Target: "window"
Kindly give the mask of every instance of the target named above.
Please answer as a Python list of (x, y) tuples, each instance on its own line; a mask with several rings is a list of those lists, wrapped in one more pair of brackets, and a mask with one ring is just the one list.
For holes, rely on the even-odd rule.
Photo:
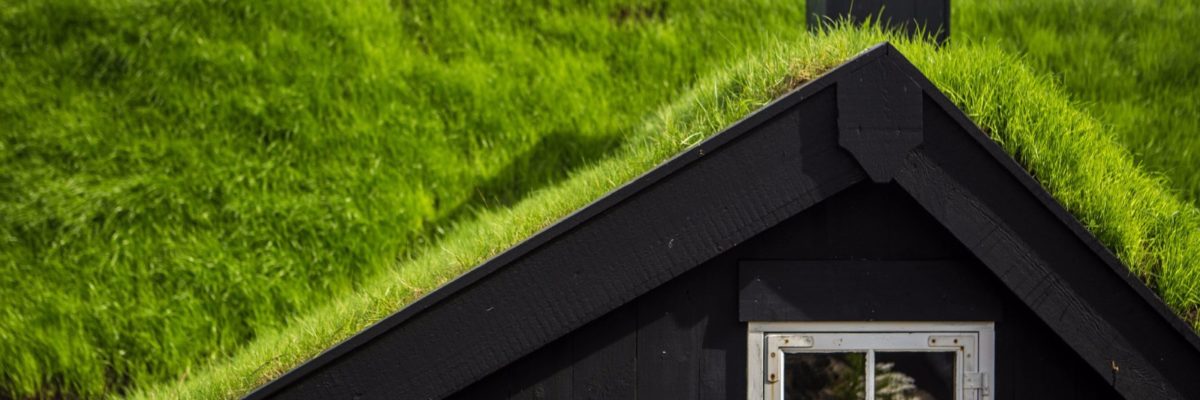
[(751, 322), (748, 335), (748, 398), (752, 400), (768, 399), (905, 400), (977, 400), (991, 398), (994, 349), (994, 331), (992, 323), (838, 322)]

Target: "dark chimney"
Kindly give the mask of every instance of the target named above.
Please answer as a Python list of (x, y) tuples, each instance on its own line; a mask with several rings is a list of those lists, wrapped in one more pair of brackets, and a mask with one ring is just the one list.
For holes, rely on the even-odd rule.
[(916, 33), (918, 27), (925, 27), (926, 35), (935, 39), (940, 45), (949, 37), (950, 27), (950, 13), (949, 0), (807, 0), (807, 22), (809, 29), (814, 31), (826, 23), (848, 17), (855, 23), (861, 23), (868, 18), (875, 19), (885, 26), (907, 32), (910, 36)]

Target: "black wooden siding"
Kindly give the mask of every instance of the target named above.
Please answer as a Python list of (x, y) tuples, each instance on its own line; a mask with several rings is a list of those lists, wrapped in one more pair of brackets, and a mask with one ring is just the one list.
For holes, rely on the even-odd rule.
[[(942, 290), (938, 296), (897, 294), (915, 302), (902, 307), (904, 318), (999, 319), (999, 394), (1016, 398), (1057, 398), (1054, 388), (1089, 398), (1088, 390), (1112, 387), (1127, 398), (1200, 398), (1200, 339), (1026, 173), (892, 47), (882, 44), (807, 84), (501, 254), (249, 395), (249, 399), (442, 398), (475, 384), (472, 394), (509, 393), (528, 387), (530, 394), (559, 398), (566, 384), (574, 391), (616, 391), (598, 397), (622, 398), (621, 387), (633, 387), (642, 397), (739, 396), (744, 340), (729, 339), (755, 311), (753, 301), (809, 307), (801, 310), (757, 309), (776, 317), (896, 319), (901, 312), (878, 306), (893, 304), (879, 292), (844, 290), (879, 308), (821, 307), (819, 297), (769, 296), (787, 275), (778, 269), (805, 265), (801, 275), (836, 277), (865, 285), (896, 268), (922, 268), (911, 273), (956, 284), (1004, 290), (994, 298), (930, 311), (918, 302), (945, 298), (963, 302), (963, 287)], [(694, 295), (656, 294), (686, 284), (673, 282), (697, 268), (716, 269), (718, 279), (734, 286), (677, 289)], [(606, 347), (629, 348), (638, 356), (629, 367), (605, 372), (598, 367), (629, 358)], [(679, 349), (707, 349), (693, 353), (646, 344), (681, 331), (689, 333), (671, 342)], [(525, 375), (490, 379), (494, 386), (479, 381), (504, 369)], [(516, 363), (540, 350), (559, 358)], [(624, 320), (629, 329), (601, 332), (584, 326), (619, 326)], [(695, 377), (696, 385), (664, 385), (678, 377)], [(720, 319), (722, 306), (738, 310), (733, 318)], [(789, 226), (788, 236), (763, 233)], [(700, 386), (725, 380), (723, 389)], [(862, 260), (884, 262), (878, 267), (862, 264)], [(724, 295), (731, 303), (711, 304)], [(588, 335), (620, 339), (580, 339)], [(957, 264), (970, 271), (946, 270)], [(609, 318), (623, 310), (630, 315)]]
[[(746, 320), (920, 320), (925, 321), (996, 320), (996, 399), (1116, 399), (1121, 397), (1026, 307), (911, 199), (892, 184), (862, 183), (780, 224), (653, 291), (475, 383), (452, 397), (459, 399), (740, 399), (746, 398)], [(746, 298), (765, 293), (754, 285), (764, 284), (799, 290), (797, 295), (758, 308)], [(825, 274), (820, 284), (795, 279)], [(918, 276), (897, 285), (889, 279)], [(863, 304), (860, 298), (886, 292)], [(755, 277), (764, 274), (774, 279), (755, 281)], [(841, 267), (846, 274), (828, 273)], [(791, 267), (796, 273), (778, 273)], [(925, 294), (913, 296), (897, 290)], [(854, 301), (864, 306), (845, 306)]]

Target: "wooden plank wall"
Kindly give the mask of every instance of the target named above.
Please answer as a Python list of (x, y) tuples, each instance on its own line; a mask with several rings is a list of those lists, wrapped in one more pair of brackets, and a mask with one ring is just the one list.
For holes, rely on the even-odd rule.
[[(1120, 397), (995, 278), (895, 185), (862, 183), (732, 249), (689, 272), (457, 393), (457, 399), (745, 399), (746, 324), (739, 321), (739, 263), (750, 260), (920, 260), (971, 266), (970, 271), (946, 275), (951, 282), (938, 282), (935, 276), (924, 276), (933, 291), (968, 275), (973, 285), (992, 285), (992, 290), (981, 290), (986, 306), (976, 308), (988, 319), (997, 319), (996, 399), (1114, 399)], [(870, 314), (881, 321), (898, 316), (883, 310)], [(953, 319), (964, 317), (972, 308), (953, 308)], [(938, 315), (923, 309), (923, 315)]]

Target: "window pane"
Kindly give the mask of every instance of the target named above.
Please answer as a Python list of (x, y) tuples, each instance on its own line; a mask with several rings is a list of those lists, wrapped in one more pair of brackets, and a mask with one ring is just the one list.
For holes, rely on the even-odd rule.
[(875, 356), (875, 397), (879, 400), (947, 400), (954, 399), (956, 352), (882, 352), (876, 351)]
[(784, 362), (784, 398), (789, 400), (798, 399), (831, 400), (858, 400), (865, 399), (865, 370), (866, 357), (865, 353), (787, 353)]

